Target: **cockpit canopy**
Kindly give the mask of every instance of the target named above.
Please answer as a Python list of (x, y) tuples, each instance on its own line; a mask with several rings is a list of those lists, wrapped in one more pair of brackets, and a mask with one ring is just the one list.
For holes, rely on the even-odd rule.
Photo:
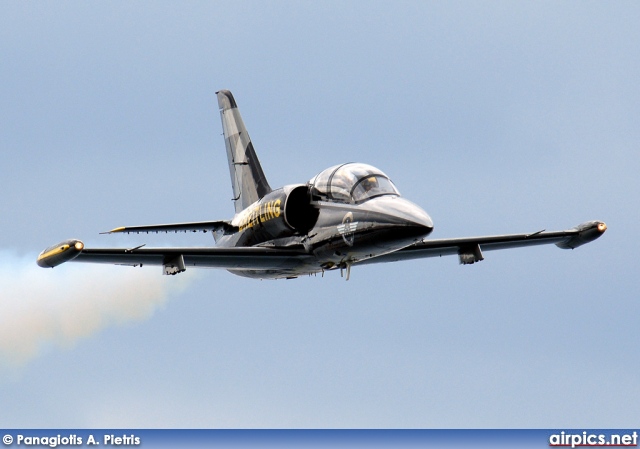
[(347, 163), (328, 168), (309, 181), (310, 191), (314, 199), (346, 203), (359, 203), (374, 197), (384, 195), (401, 195), (386, 175), (378, 169), (370, 165), (359, 163)]

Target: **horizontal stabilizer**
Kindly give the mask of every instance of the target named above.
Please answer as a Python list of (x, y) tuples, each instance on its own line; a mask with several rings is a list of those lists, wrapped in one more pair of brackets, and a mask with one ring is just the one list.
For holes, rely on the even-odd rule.
[(229, 221), (207, 221), (205, 222), (193, 222), (183, 223), (165, 224), (123, 227), (119, 227), (106, 232), (100, 234), (126, 233), (138, 233), (181, 232), (206, 232), (223, 230), (226, 233), (232, 233), (238, 231), (237, 227), (233, 226)]

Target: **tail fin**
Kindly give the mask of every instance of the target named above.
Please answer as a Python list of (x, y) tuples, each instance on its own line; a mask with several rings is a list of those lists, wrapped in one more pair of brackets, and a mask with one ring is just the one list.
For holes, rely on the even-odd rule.
[(222, 90), (216, 93), (220, 110), (233, 191), (233, 199), (235, 206), (235, 212), (238, 213), (270, 192), (271, 190), (255, 152), (250, 138), (231, 92), (227, 90)]

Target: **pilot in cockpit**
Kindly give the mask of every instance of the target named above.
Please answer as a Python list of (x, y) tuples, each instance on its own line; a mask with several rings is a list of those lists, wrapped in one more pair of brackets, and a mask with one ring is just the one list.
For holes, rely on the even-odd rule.
[(374, 189), (378, 187), (378, 182), (376, 177), (375, 176), (371, 176), (371, 177), (366, 178), (361, 182), (363, 189), (365, 192), (369, 192)]

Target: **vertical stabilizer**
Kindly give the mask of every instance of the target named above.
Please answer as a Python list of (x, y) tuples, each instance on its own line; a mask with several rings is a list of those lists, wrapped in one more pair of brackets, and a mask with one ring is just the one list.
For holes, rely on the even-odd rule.
[(222, 90), (216, 93), (220, 110), (233, 191), (233, 198), (235, 206), (235, 212), (238, 213), (270, 192), (271, 190), (260, 164), (251, 141), (231, 92), (227, 90)]

